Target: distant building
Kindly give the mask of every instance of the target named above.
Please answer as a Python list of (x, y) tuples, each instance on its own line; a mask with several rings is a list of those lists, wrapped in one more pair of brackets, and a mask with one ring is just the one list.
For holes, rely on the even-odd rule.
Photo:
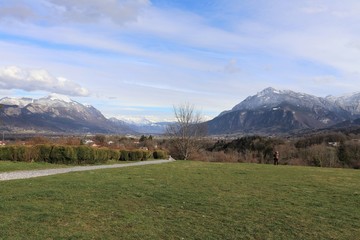
[(338, 142), (328, 142), (328, 145), (335, 147), (337, 147), (341, 144)]
[(87, 145), (93, 144), (94, 142), (94, 141), (87, 139), (85, 141), (84, 139), (84, 144)]

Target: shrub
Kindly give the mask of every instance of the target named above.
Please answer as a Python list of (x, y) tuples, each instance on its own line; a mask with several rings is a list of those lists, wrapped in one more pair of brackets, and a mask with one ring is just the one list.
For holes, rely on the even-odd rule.
[(15, 161), (19, 161), (32, 162), (36, 161), (38, 154), (38, 149), (33, 147), (24, 146), (20, 146), (15, 148), (15, 153), (16, 159), (13, 160)]
[(80, 147), (76, 147), (77, 158), (77, 162), (80, 164), (91, 163), (95, 162), (95, 158), (94, 149), (90, 147), (86, 146), (78, 146)]
[(129, 150), (121, 150), (120, 153), (117, 153), (120, 155), (119, 160), (122, 161), (143, 161), (149, 159), (150, 159), (153, 157), (153, 153), (149, 151), (137, 150), (127, 151)]
[(12, 153), (13, 151), (11, 146), (5, 146), (0, 148), (0, 159), (3, 160), (11, 160), (13, 159), (13, 155)]
[(139, 161), (143, 160), (143, 152), (139, 150), (133, 150), (135, 151), (130, 151), (129, 156), (130, 156), (130, 160), (135, 161)]
[(35, 160), (37, 162), (50, 162), (50, 155), (53, 148), (53, 146), (47, 145), (38, 145), (35, 147), (37, 150), (37, 156)]
[(73, 147), (67, 146), (54, 146), (50, 154), (50, 163), (56, 163), (71, 164), (76, 163), (77, 159), (77, 157), (76, 152), (75, 152)]
[(157, 150), (153, 152), (153, 158), (156, 159), (167, 159), (168, 157), (166, 152), (161, 150)]
[(19, 161), (27, 162), (36, 161), (38, 154), (38, 150), (32, 147), (24, 146), (6, 146), (0, 148), (0, 160)]
[(142, 152), (138, 151), (132, 152), (131, 157), (128, 151), (122, 151), (121, 153), (117, 150), (105, 148), (94, 148), (82, 145), (80, 146), (48, 145), (38, 145), (34, 146), (8, 146), (0, 147), (0, 160), (18, 161), (29, 162), (33, 161), (40, 162), (58, 163), (69, 164), (88, 164), (103, 163), (109, 160), (115, 159), (118, 160), (141, 160), (148, 156)]
[(120, 156), (120, 152), (117, 150), (110, 149), (108, 150), (109, 152), (109, 160), (119, 160)]
[(347, 167), (356, 168), (356, 169), (360, 168), (360, 146), (359, 142), (355, 142), (350, 141), (343, 143), (342, 143), (338, 149), (338, 153), (337, 153), (339, 160), (343, 166)]
[(142, 157), (143, 162), (145, 160), (147, 160), (153, 158), (153, 153), (149, 151), (142, 151), (143, 156)]
[(94, 160), (95, 158), (95, 163), (103, 163), (107, 161), (108, 159), (109, 161), (109, 154), (108, 149), (100, 148), (99, 149), (95, 149), (95, 155)]
[(129, 155), (129, 151), (125, 150), (121, 150), (120, 153), (120, 155), (119, 160), (122, 161), (129, 161), (130, 159)]

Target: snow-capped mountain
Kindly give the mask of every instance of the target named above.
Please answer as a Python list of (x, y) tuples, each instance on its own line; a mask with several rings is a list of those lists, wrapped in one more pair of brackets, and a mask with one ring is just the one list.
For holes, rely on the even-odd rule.
[(112, 125), (112, 122), (105, 118), (101, 112), (92, 106), (85, 106), (65, 96), (53, 94), (47, 97), (38, 99), (26, 99), (6, 98), (0, 99), (0, 104), (3, 106), (0, 110), (0, 118), (4, 124), (2, 125), (8, 130), (13, 130), (40, 131), (78, 133), (90, 132), (97, 133), (132, 133), (132, 130), (125, 126), (120, 127)]
[(349, 112), (353, 115), (360, 115), (360, 93), (351, 93), (353, 94), (348, 94), (343, 96), (337, 97), (328, 96), (326, 99), (333, 102), (336, 105)]
[[(267, 88), (247, 98), (229, 110), (223, 112), (215, 118), (207, 122), (209, 134), (231, 134), (235, 133), (246, 134), (274, 134), (294, 132), (305, 129), (309, 130), (348, 125), (347, 123), (354, 125), (360, 117), (360, 93), (356, 93), (337, 97), (329, 96), (324, 98), (288, 90), (277, 90), (273, 88)], [(98, 110), (91, 106), (86, 106), (61, 95), (54, 94), (40, 99), (22, 98), (6, 98), (0, 99), (0, 130), (17, 131), (76, 133), (129, 133), (152, 134), (161, 134), (165, 132), (167, 126), (172, 122), (155, 122), (145, 118), (135, 119), (108, 119)]]
[(118, 117), (114, 118), (111, 119), (115, 119), (120, 120), (128, 124), (135, 125), (147, 125), (157, 122), (155, 121), (149, 120), (148, 118), (144, 117)]
[(148, 119), (144, 117), (138, 118), (127, 118), (123, 117), (123, 118), (112, 118), (108, 119), (111, 120), (114, 124), (119, 125), (126, 125), (128, 126), (136, 132), (140, 133), (149, 134), (162, 134), (166, 132), (166, 130), (167, 126), (172, 122), (156, 122)]
[(335, 97), (328, 97), (324, 98), (302, 93), (295, 92), (290, 90), (277, 90), (273, 88), (267, 88), (255, 95), (247, 97), (246, 99), (235, 106), (230, 110), (222, 112), (219, 116), (208, 122), (208, 128), (210, 133), (215, 134), (232, 133), (236, 132), (243, 133), (258, 133), (265, 134), (282, 133), (306, 129), (317, 129), (331, 126), (340, 122), (354, 118), (360, 117), (360, 94), (354, 94), (337, 98)]
[(16, 106), (23, 107), (31, 103), (33, 103), (34, 99), (30, 98), (13, 98), (5, 97), (0, 100), (0, 104), (5, 105), (12, 105)]
[(277, 90), (273, 88), (269, 87), (258, 93), (256, 95), (247, 97), (246, 99), (232, 108), (232, 111), (241, 110), (253, 110), (261, 108), (271, 108), (275, 107), (282, 102), (286, 102), (295, 106), (300, 106), (308, 108), (319, 108), (332, 109), (333, 104), (325, 99), (320, 97), (313, 96), (308, 94), (295, 92), (290, 90)]

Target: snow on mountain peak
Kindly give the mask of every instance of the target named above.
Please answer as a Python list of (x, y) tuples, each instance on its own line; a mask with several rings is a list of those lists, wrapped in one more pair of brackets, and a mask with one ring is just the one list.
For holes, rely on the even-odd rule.
[(55, 93), (50, 94), (47, 98), (47, 99), (54, 101), (59, 101), (59, 100), (67, 103), (71, 103), (74, 101), (72, 100), (67, 96)]
[(12, 98), (7, 97), (0, 99), (0, 104), (9, 105), (15, 105), (21, 107), (23, 107), (29, 104), (34, 102), (34, 99), (30, 98)]
[(303, 93), (296, 92), (289, 90), (277, 90), (271, 87), (269, 87), (259, 92), (255, 95), (247, 97), (245, 100), (235, 106), (231, 111), (240, 110), (252, 110), (260, 108), (269, 108), (276, 107), (280, 104), (285, 102), (297, 106), (305, 106), (309, 108), (318, 107), (323, 107), (327, 108), (329, 104), (327, 100), (311, 95)]
[(273, 94), (271, 93), (279, 94), (282, 92), (271, 87), (269, 87), (263, 90), (259, 93), (257, 94), (261, 96), (262, 95)]
[(123, 121), (129, 124), (141, 125), (145, 125), (153, 123), (155, 121), (152, 121), (148, 119), (145, 117), (116, 117), (116, 119)]

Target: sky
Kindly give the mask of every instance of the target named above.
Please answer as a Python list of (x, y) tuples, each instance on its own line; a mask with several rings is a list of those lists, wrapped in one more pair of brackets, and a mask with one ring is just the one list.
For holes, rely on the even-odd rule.
[(287, 89), (323, 97), (330, 95), (336, 96), (360, 91), (360, 0), (303, 0), (299, 1), (277, 0), (13, 0), (0, 0), (0, 97), (26, 97), (39, 98), (54, 93), (63, 94), (83, 104), (93, 105), (107, 117), (128, 118), (147, 118), (154, 121), (170, 120), (174, 118), (173, 108), (185, 103), (193, 105), (206, 119), (213, 118), (223, 111), (230, 109), (248, 96), (253, 95), (270, 86), (280, 90)]

